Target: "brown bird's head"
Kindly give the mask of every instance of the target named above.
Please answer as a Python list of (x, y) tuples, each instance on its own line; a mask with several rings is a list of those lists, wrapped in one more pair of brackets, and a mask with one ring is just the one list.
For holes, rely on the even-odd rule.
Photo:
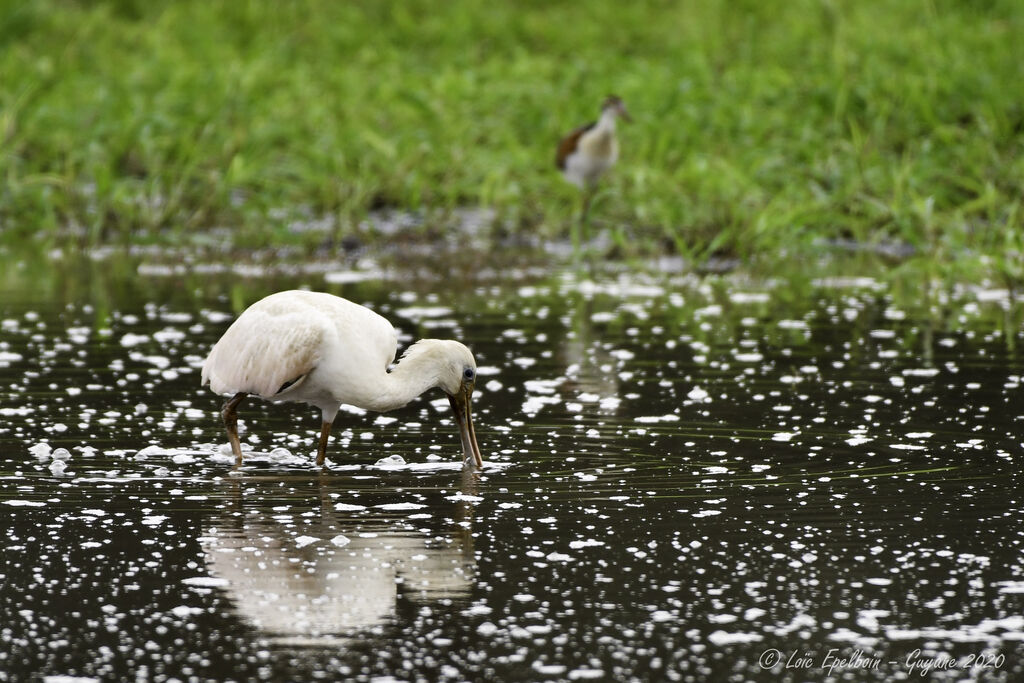
[(618, 117), (628, 121), (633, 121), (622, 99), (618, 96), (613, 94), (606, 97), (602, 105), (602, 113), (610, 111)]

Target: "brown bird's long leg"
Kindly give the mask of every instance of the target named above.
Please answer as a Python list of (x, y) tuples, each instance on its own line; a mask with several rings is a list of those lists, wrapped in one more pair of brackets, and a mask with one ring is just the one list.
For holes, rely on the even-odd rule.
[(595, 185), (588, 183), (584, 190), (583, 204), (580, 217), (580, 222), (582, 230), (582, 238), (584, 242), (589, 241), (589, 220), (591, 205), (596, 189)]
[(224, 405), (221, 412), (236, 461), (235, 465), (236, 469), (242, 465), (242, 455), (239, 437), (237, 427), (237, 407), (248, 394), (244, 392), (240, 392), (227, 401)]
[(332, 422), (323, 422), (321, 434), (318, 446), (318, 451), (316, 463), (317, 466), (323, 466), (325, 460), (328, 441), (332, 425)]
[(590, 210), (593, 197), (595, 190), (595, 184), (587, 182), (582, 189), (582, 207), (576, 223), (572, 227), (571, 234), (573, 245), (574, 258), (578, 261), (590, 240)]

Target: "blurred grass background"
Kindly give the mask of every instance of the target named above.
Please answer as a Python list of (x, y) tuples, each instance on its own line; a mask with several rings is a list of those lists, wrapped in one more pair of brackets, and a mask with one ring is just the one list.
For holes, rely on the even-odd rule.
[(636, 250), (674, 249), (691, 256), (722, 250), (741, 255), (809, 246), (823, 239), (906, 242), (938, 261), (969, 253), (999, 260), (1005, 271), (1022, 277), (1024, 156), (1024, 4), (1016, 0), (762, 0), (530, 2), (468, 0), (380, 2), (140, 0), (0, 2), (0, 240), (53, 243), (75, 234), (88, 242), (200, 242), (215, 228), (239, 244), (262, 245), (308, 239), (286, 228), (297, 216), (328, 220), (336, 237), (352, 234), (369, 210), (388, 207), (444, 213), (460, 207), (492, 207), (507, 230), (563, 235), (572, 219), (577, 194), (554, 171), (553, 154), (560, 135), (594, 117), (605, 93), (622, 95), (637, 121), (620, 127), (621, 160), (604, 184), (593, 214)]

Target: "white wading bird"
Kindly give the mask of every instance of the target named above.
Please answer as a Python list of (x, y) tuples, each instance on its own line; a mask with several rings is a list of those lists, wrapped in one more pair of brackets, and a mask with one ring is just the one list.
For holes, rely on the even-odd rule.
[(202, 385), (209, 383), (213, 392), (230, 397), (221, 411), (238, 468), (243, 460), (237, 428), (237, 406), (250, 394), (272, 402), (304, 402), (321, 409), (323, 421), (316, 463), (323, 466), (332, 423), (342, 403), (381, 413), (401, 407), (426, 391), (439, 386), (448, 395), (460, 433), (466, 467), (481, 467), (483, 463), (471, 417), (471, 400), (476, 374), (475, 359), (467, 347), (457, 341), (426, 339), (414, 343), (392, 369), (398, 341), (396, 331), (386, 319), (367, 308), (331, 294), (294, 290), (273, 294), (253, 304), (238, 317), (212, 349), (202, 368)]

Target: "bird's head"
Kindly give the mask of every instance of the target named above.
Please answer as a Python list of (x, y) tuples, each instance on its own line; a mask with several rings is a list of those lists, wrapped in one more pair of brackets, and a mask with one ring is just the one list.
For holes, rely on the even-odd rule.
[(602, 105), (602, 113), (609, 112), (617, 117), (627, 121), (633, 121), (622, 99), (616, 95), (608, 95), (605, 99)]
[[(464, 392), (467, 388), (471, 393), (476, 377), (477, 366), (472, 352), (462, 343), (452, 340), (428, 340), (434, 342), (433, 353), (438, 364), (438, 386), (451, 396)], [(422, 341), (415, 346), (421, 345)]]
[(471, 400), (477, 373), (477, 368), (473, 353), (464, 345), (454, 340), (421, 340), (412, 346), (403, 358), (400, 364), (408, 364), (411, 360), (415, 365), (431, 366), (436, 376), (436, 385), (447, 393), (459, 430), (464, 452), (464, 461), (473, 463), (477, 467), (482, 467), (483, 463), (476, 437), (471, 415)]
[(477, 370), (474, 357), (468, 348), (456, 341), (447, 341), (446, 357), (450, 363), (442, 378), (442, 387), (447, 394), (459, 429), (464, 452), (464, 462), (474, 462), (476, 467), (482, 467), (483, 463), (482, 457), (476, 437), (471, 415), (471, 398), (475, 384)]

